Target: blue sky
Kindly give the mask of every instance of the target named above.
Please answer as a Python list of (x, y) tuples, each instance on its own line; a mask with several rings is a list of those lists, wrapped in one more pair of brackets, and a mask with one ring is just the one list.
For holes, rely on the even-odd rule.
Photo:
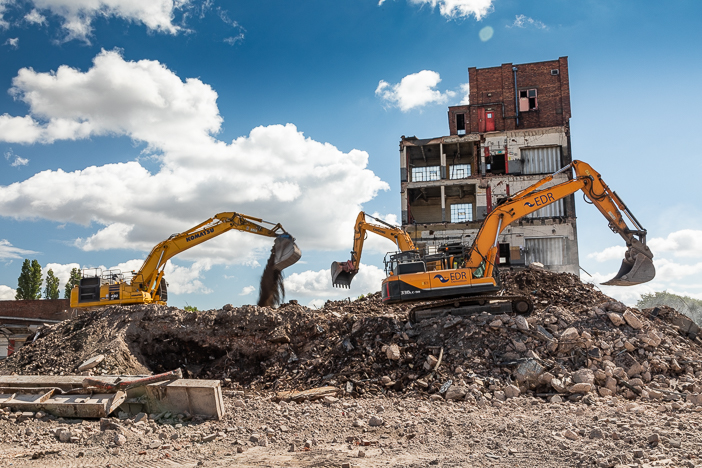
[[(401, 136), (435, 137), (448, 134), (447, 107), (463, 101), (468, 67), (485, 67), (569, 57), (574, 157), (592, 164), (648, 230), (659, 274), (654, 282), (634, 288), (605, 288), (606, 292), (632, 304), (641, 292), (665, 290), (702, 298), (702, 213), (693, 195), (701, 168), (699, 145), (695, 144), (702, 98), (698, 90), (702, 69), (699, 1), (606, 1), (404, 0), (218, 2), (155, 0), (142, 7), (128, 0), (0, 0), (0, 267), (0, 298), (13, 299), (23, 258), (35, 258), (64, 278), (71, 266), (137, 268), (152, 246), (172, 233), (182, 231), (221, 211), (236, 211), (281, 223), (297, 238), (304, 259), (286, 271), (288, 296), (306, 304), (378, 290), (384, 251), (393, 249), (388, 240), (371, 239), (364, 254), (364, 266), (350, 291), (331, 289), (328, 268), (333, 260), (346, 260), (352, 243), (352, 224), (359, 209), (394, 220), (400, 213), (398, 146)], [(176, 257), (167, 271), (173, 306), (194, 305), (202, 309), (255, 302), (257, 285), (271, 240), (239, 233), (229, 233)], [(615, 273), (624, 250), (598, 211), (580, 201), (577, 208), (581, 264), (598, 282)]]

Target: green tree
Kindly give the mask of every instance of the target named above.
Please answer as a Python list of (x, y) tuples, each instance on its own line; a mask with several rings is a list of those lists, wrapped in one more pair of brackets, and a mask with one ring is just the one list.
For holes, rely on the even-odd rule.
[(42, 277), (41, 266), (36, 259), (30, 263), (29, 259), (25, 259), (23, 263), (21, 273), (18, 279), (18, 286), (16, 294), (16, 300), (32, 300), (41, 298)]
[(59, 299), (60, 295), (59, 286), (59, 280), (54, 274), (53, 270), (49, 269), (47, 273), (46, 280), (46, 284), (44, 292), (44, 298), (54, 300)]
[(183, 310), (191, 312), (197, 312), (198, 310), (198, 308), (194, 306), (186, 305)]
[(70, 299), (71, 292), (74, 287), (80, 283), (81, 277), (81, 272), (79, 268), (73, 268), (70, 273), (70, 276), (65, 286), (64, 297), (66, 299)]

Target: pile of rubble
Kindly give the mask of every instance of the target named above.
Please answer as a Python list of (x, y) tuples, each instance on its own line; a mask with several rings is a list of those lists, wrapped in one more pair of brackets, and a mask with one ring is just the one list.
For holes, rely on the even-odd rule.
[(37, 374), (77, 373), (81, 363), (99, 354), (105, 357), (89, 374), (141, 374), (182, 368), (187, 377), (221, 379), (227, 386), (239, 389), (274, 391), (332, 386), (352, 396), (425, 395), (438, 399), (467, 400), (479, 403), (499, 401), (522, 394), (558, 401), (565, 400), (591, 402), (598, 396), (655, 399), (669, 405), (702, 404), (702, 343), (695, 335), (699, 329), (688, 319), (668, 307), (639, 311), (615, 301), (573, 275), (534, 270), (504, 272), (502, 281), (509, 293), (530, 294), (536, 307), (530, 317), (482, 314), (468, 317), (440, 317), (413, 324), (407, 322), (408, 305), (385, 306), (377, 293), (354, 301), (329, 301), (320, 309), (309, 309), (293, 301), (275, 309), (253, 306), (233, 307), (228, 305), (219, 310), (188, 312), (172, 307), (150, 305), (105, 308), (41, 330), (36, 339), (0, 365), (0, 373)]

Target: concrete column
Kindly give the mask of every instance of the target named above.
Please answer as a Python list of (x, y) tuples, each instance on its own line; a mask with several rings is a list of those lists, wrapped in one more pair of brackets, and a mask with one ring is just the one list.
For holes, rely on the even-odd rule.
[(445, 186), (442, 185), (440, 188), (441, 190), (441, 204), (442, 218), (442, 222), (445, 222), (447, 218), (446, 215), (446, 201), (445, 190)]
[(440, 175), (441, 179), (447, 179), (446, 155), (444, 154), (443, 147), (443, 143), (440, 143)]
[(408, 182), (407, 163), (407, 149), (404, 145), (400, 152), (400, 172), (401, 182)]

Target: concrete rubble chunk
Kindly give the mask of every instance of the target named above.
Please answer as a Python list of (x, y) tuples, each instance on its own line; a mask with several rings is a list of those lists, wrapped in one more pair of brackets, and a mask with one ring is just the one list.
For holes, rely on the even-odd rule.
[(587, 393), (591, 391), (593, 386), (592, 384), (588, 383), (576, 383), (568, 388), (569, 393)]
[(520, 395), (520, 390), (517, 386), (513, 385), (509, 385), (504, 388), (504, 394), (506, 398), (515, 398)]
[(378, 427), (383, 425), (383, 420), (381, 417), (373, 415), (369, 420), (368, 424), (372, 427)]
[(446, 391), (445, 396), (446, 400), (460, 400), (464, 399), (467, 393), (467, 390), (464, 386), (453, 385)]
[(593, 371), (589, 369), (580, 369), (572, 374), (572, 378), (573, 382), (578, 383), (584, 383), (593, 384), (595, 379)]
[(396, 344), (392, 344), (386, 348), (386, 355), (388, 359), (396, 361), (400, 359), (401, 357), (399, 346)]
[(79, 372), (85, 371), (93, 368), (100, 364), (105, 358), (104, 354), (99, 354), (83, 362), (78, 368)]
[(620, 314), (613, 312), (608, 312), (607, 315), (612, 323), (616, 326), (618, 327), (623, 325), (626, 323), (624, 319)]
[(540, 376), (545, 370), (544, 366), (541, 365), (537, 360), (533, 359), (528, 359), (518, 365), (513, 374), (515, 378), (518, 382), (537, 382)]
[(624, 312), (623, 317), (629, 325), (633, 328), (638, 330), (643, 328), (643, 324), (641, 320), (634, 314), (632, 313), (630, 309), (628, 309)]
[(526, 331), (530, 328), (527, 320), (526, 317), (522, 316), (523, 315), (519, 315), (514, 318), (514, 321), (518, 329), (521, 330)]

